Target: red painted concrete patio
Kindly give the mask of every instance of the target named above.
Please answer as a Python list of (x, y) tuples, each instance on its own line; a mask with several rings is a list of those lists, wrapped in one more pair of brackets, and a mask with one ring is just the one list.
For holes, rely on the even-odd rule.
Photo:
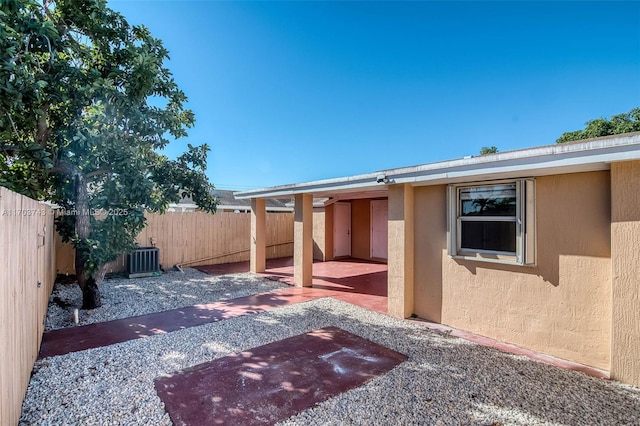
[(174, 424), (194, 426), (219, 424), (246, 425), (274, 424), (343, 392), (362, 385), (371, 379), (387, 372), (408, 358), (404, 355), (335, 327), (326, 328), (295, 336), (198, 365), (155, 380), (155, 388)]
[[(39, 358), (45, 358), (109, 345), (170, 332), (245, 315), (266, 311), (280, 307), (326, 297), (331, 297), (383, 313), (387, 313), (386, 282), (386, 264), (340, 261), (314, 264), (314, 272), (322, 274), (314, 278), (314, 287), (294, 287), (208, 304), (197, 305), (135, 317), (75, 327), (54, 330), (44, 333)], [(285, 258), (271, 261), (265, 276), (288, 283), (292, 282), (293, 267), (288, 265), (292, 259)], [(248, 262), (244, 262), (208, 267), (198, 267), (202, 271), (215, 275), (243, 272), (247, 272), (249, 268)]]
[[(314, 262), (312, 287), (303, 288), (303, 292), (311, 289), (316, 290), (311, 294), (323, 297), (330, 297), (360, 306), (367, 309), (387, 314), (387, 264), (351, 259), (340, 260), (323, 262)], [(293, 258), (280, 258), (267, 260), (265, 273), (261, 275), (289, 284), (293, 286)], [(249, 261), (236, 263), (202, 266), (198, 266), (194, 268), (211, 275), (222, 275), (243, 272), (249, 272)]]

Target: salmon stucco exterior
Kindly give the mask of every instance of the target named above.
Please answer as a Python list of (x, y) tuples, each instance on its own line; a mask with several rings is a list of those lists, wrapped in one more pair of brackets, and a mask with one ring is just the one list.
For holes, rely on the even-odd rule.
[[(345, 253), (344, 237), (348, 235), (348, 257), (381, 260), (375, 253), (388, 256), (388, 314), (405, 318), (414, 315), (424, 319), (609, 372), (610, 377), (640, 387), (640, 132), (609, 137), (391, 170), (342, 178), (235, 193), (238, 198), (252, 199), (296, 197), (296, 243), (301, 247), (294, 260), (300, 271), (295, 283), (306, 286), (313, 259), (328, 260)], [(387, 200), (386, 225), (373, 219), (372, 200)], [(385, 234), (388, 246), (381, 250), (373, 237)], [(312, 199), (324, 198), (324, 206), (311, 209)], [(350, 215), (336, 215), (336, 204)]]
[(446, 218), (446, 188), (442, 186), (415, 187), (415, 211), (428, 213), (415, 221), (415, 297), (413, 312), (420, 317), (549, 354), (607, 370), (610, 366), (611, 304), (610, 213), (608, 209), (610, 193), (608, 172), (589, 172), (536, 178), (537, 264), (533, 267), (481, 263), (474, 260), (457, 259), (447, 255)]

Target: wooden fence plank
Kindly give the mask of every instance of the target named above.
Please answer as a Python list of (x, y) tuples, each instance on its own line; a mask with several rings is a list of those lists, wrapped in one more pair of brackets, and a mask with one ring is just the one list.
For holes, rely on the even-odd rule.
[(43, 321), (46, 315), (48, 300), (55, 278), (55, 251), (56, 247), (53, 230), (53, 212), (51, 208), (41, 203), (0, 187), (0, 281), (0, 361), (0, 424), (6, 425), (16, 424), (20, 416), (22, 403), (38, 351), (44, 326)]
[[(177, 264), (203, 259), (207, 260), (189, 264), (193, 266), (208, 264), (236, 262), (249, 260), (250, 227), (250, 213), (219, 212), (213, 215), (198, 211), (194, 212), (168, 212), (162, 215), (154, 214), (147, 214), (147, 225), (137, 238), (139, 246), (151, 246), (153, 241), (160, 251), (160, 263), (166, 268), (170, 268)], [(277, 246), (267, 248), (267, 258), (287, 257), (293, 255), (293, 213), (267, 213), (267, 245), (278, 244)], [(58, 239), (56, 246), (56, 268), (59, 273), (74, 273), (73, 253), (68, 244), (62, 244)], [(108, 272), (119, 272), (127, 270), (124, 256), (109, 266)]]

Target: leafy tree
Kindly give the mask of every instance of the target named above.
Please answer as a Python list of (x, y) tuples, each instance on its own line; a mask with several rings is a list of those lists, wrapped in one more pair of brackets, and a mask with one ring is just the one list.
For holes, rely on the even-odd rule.
[(556, 141), (556, 143), (561, 143), (604, 136), (640, 131), (640, 108), (634, 108), (628, 112), (612, 116), (610, 120), (602, 118), (587, 121), (585, 129), (567, 132), (563, 133)]
[(485, 146), (483, 147), (482, 147), (480, 151), (480, 155), (484, 155), (498, 153), (498, 148), (494, 146), (489, 147)]
[(145, 225), (144, 211), (164, 212), (170, 203), (179, 201), (181, 196), (190, 196), (204, 211), (215, 212), (216, 200), (212, 194), (213, 186), (205, 177), (207, 146), (188, 146), (188, 151), (173, 161), (159, 152), (173, 138), (181, 138), (194, 123), (194, 114), (183, 106), (187, 99), (164, 64), (169, 52), (144, 26), (130, 26), (122, 15), (106, 7), (106, 0), (0, 0), (0, 184), (33, 197), (50, 200), (61, 206), (63, 214), (56, 217), (56, 227), (64, 241), (71, 241), (76, 251), (76, 276), (83, 293), (83, 308), (88, 309), (100, 306), (99, 284), (104, 277), (107, 263), (134, 246), (136, 237)]

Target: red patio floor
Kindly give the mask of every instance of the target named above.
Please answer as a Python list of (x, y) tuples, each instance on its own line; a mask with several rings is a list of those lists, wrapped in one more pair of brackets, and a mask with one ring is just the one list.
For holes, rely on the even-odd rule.
[[(367, 309), (387, 314), (387, 265), (380, 263), (361, 260), (348, 259), (335, 261), (317, 262), (313, 263), (313, 274), (312, 289), (320, 291), (326, 297), (330, 297), (360, 306)], [(293, 286), (293, 259), (289, 258), (267, 259), (266, 270), (262, 275), (288, 284)], [(212, 275), (221, 275), (249, 271), (249, 262), (240, 262), (227, 264), (199, 266), (194, 268)]]
[[(314, 288), (292, 287), (265, 293), (220, 302), (192, 306), (140, 316), (76, 327), (54, 330), (44, 333), (39, 358), (61, 355), (166, 333), (249, 314), (265, 311), (279, 307), (325, 297), (331, 297), (381, 312), (387, 313), (386, 282), (386, 265), (372, 263), (350, 262), (345, 261), (314, 265), (316, 270), (325, 274), (314, 279)], [(290, 260), (277, 259), (270, 263), (266, 276), (291, 283), (292, 267), (286, 265)], [(231, 264), (223, 265), (214, 265), (218, 274), (241, 272), (246, 265)], [(374, 293), (382, 293), (384, 288), (384, 295)]]
[(328, 327), (278, 341), (196, 366), (169, 376), (155, 379), (155, 387), (174, 424), (187, 425), (240, 424), (245, 425), (274, 424), (329, 398), (361, 385), (373, 378), (387, 372), (408, 358), (404, 355), (335, 327)]

